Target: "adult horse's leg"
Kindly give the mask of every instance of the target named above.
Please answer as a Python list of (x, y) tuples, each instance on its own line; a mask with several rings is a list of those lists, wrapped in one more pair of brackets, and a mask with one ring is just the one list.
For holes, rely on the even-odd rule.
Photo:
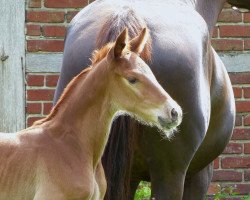
[[(181, 200), (182, 198), (183, 191), (184, 179), (185, 178), (184, 174), (176, 171), (177, 172), (172, 171), (171, 174), (172, 175), (166, 174), (166, 171), (161, 174), (159, 173), (155, 173), (157, 169), (152, 169), (154, 170), (150, 171), (152, 172), (151, 185), (152, 183), (152, 193), (151, 197), (156, 199), (159, 200)], [(158, 170), (162, 170), (160, 169), (158, 169)]]
[(212, 178), (213, 165), (211, 162), (210, 164), (200, 171), (191, 177), (190, 178), (186, 177), (184, 188), (184, 191), (183, 200), (201, 200), (205, 199), (208, 188)]
[[(211, 117), (209, 127), (206, 136), (191, 162), (191, 163), (187, 172), (187, 176), (184, 193), (186, 199), (203, 199), (207, 191), (208, 184), (210, 183), (211, 175), (212, 168), (210, 162), (215, 159), (218, 155), (222, 153), (228, 142), (231, 136), (234, 124), (235, 116), (234, 100), (232, 88), (231, 84), (224, 66), (217, 54), (213, 52), (214, 59), (213, 62), (213, 71), (211, 87)], [(197, 193), (193, 188), (196, 184), (200, 189), (201, 192)]]
[[(184, 144), (180, 145), (181, 141), (180, 138), (175, 138), (172, 142), (162, 138), (159, 134), (157, 136), (157, 130), (148, 127), (144, 127), (144, 131), (141, 135), (140, 142), (140, 151), (143, 151), (149, 170), (152, 188), (152, 198), (159, 200), (181, 200), (182, 198), (185, 176), (188, 164), (188, 160), (191, 154), (192, 153), (187, 153), (190, 155), (185, 155), (186, 153), (184, 153), (188, 151), (181, 152), (178, 150), (181, 146), (185, 148)], [(174, 153), (169, 151), (176, 145), (176, 150)]]

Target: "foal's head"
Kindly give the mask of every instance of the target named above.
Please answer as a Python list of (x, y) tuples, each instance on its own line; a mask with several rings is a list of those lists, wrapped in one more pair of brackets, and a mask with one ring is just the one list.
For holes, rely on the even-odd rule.
[(109, 89), (111, 104), (115, 109), (115, 110), (127, 113), (142, 122), (157, 127), (165, 132), (168, 137), (172, 130), (181, 123), (182, 117), (182, 112), (180, 107), (168, 94), (157, 81), (149, 67), (140, 57), (140, 55), (149, 39), (149, 35), (148, 31), (145, 27), (138, 36), (129, 41), (127, 28), (120, 34), (115, 42), (110, 49), (107, 55), (106, 60), (108, 71)]

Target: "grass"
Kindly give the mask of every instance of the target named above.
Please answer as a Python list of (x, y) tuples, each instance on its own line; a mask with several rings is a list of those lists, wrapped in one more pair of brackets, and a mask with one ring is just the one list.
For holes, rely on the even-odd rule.
[[(150, 183), (148, 182), (141, 181), (136, 192), (134, 200), (150, 200), (151, 192)], [(236, 191), (235, 193), (235, 188), (231, 187), (227, 187), (225, 188), (220, 188), (217, 193), (213, 196), (214, 200), (221, 200), (223, 199), (236, 197), (239, 195)], [(241, 200), (250, 200), (250, 193), (249, 196), (243, 197), (242, 196)]]
[(148, 182), (141, 181), (139, 185), (135, 195), (134, 200), (148, 200), (150, 199), (151, 193), (150, 183)]

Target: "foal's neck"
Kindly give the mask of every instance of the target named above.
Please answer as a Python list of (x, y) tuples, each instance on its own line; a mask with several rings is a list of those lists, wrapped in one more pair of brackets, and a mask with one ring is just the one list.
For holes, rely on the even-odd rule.
[(88, 155), (95, 168), (100, 159), (107, 141), (113, 117), (114, 117), (115, 113), (110, 103), (109, 93), (107, 89), (108, 87), (108, 76), (107, 67), (103, 65), (104, 60), (98, 66), (94, 67), (89, 73), (86, 78), (78, 81), (65, 102), (61, 105), (56, 114), (53, 118), (50, 123), (53, 122), (59, 126), (63, 126), (65, 130), (70, 130), (68, 134), (72, 134), (76, 136), (84, 152), (83, 153)]

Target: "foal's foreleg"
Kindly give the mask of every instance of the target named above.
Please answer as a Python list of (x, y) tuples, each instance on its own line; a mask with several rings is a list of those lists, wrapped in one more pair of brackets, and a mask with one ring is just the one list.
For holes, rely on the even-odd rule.
[(101, 161), (97, 166), (95, 174), (95, 178), (96, 180), (97, 186), (95, 190), (99, 190), (94, 192), (97, 193), (99, 193), (100, 197), (101, 200), (104, 199), (105, 193), (106, 193), (107, 185), (107, 184), (104, 171)]

